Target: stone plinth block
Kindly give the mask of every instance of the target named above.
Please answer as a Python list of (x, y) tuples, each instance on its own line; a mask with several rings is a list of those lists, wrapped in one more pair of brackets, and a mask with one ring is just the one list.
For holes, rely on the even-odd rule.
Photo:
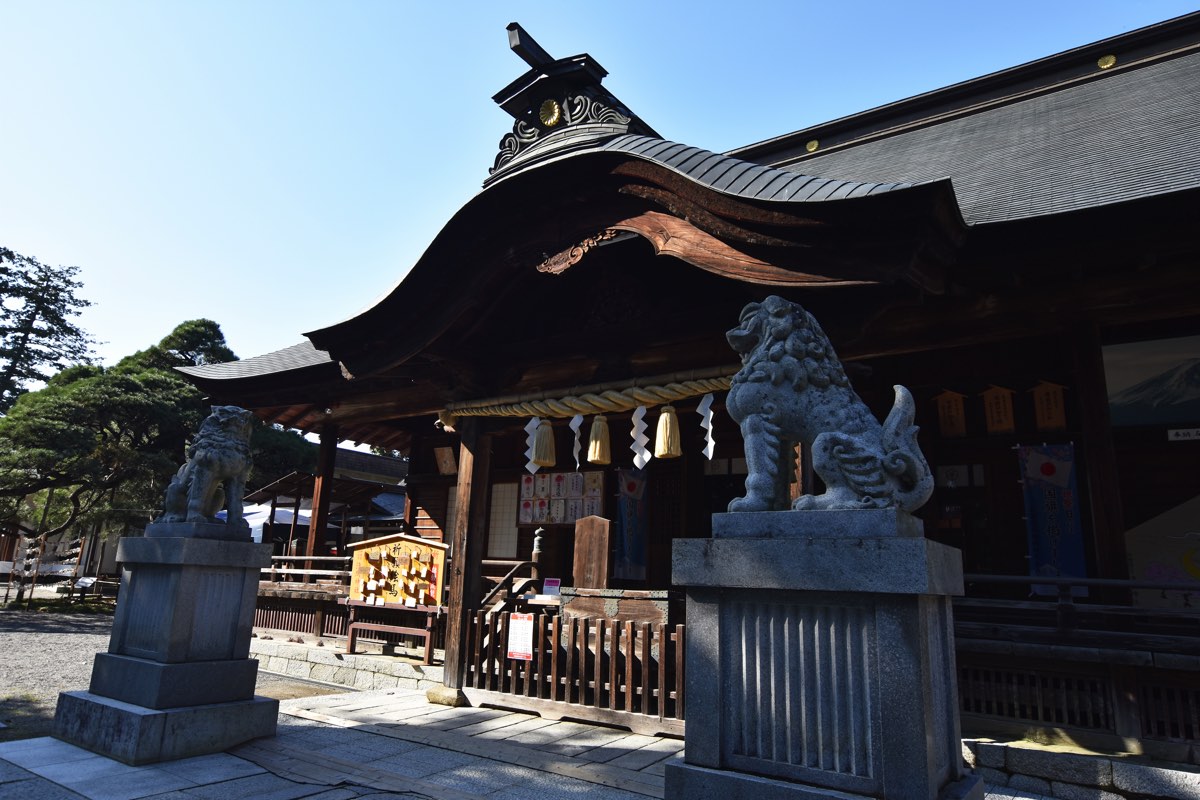
[(60, 739), (131, 765), (138, 765), (220, 752), (248, 740), (275, 734), (278, 711), (278, 700), (258, 697), (243, 701), (159, 710), (126, 703), (86, 692), (60, 693), (54, 724), (54, 735)]
[[(675, 541), (672, 582), (687, 587), (686, 694), (706, 701), (689, 703), (684, 766), (668, 772), (667, 798), (885, 798), (889, 800), (936, 800), (953, 797), (982, 798), (982, 785), (963, 776), (950, 596), (962, 592), (961, 562), (955, 550), (896, 529), (908, 525), (905, 515), (852, 511), (819, 511), (730, 515), (743, 518), (729, 522), (716, 518), (715, 528), (733, 536)], [(854, 536), (815, 534), (816, 529), (854, 531)], [(761, 517), (764, 536), (752, 537), (754, 517)], [(861, 535), (874, 525), (882, 527), (880, 536)]]
[[(785, 537), (762, 539), (739, 538), (675, 540), (671, 564), (673, 583), (678, 586), (701, 586), (749, 589), (755, 588), (899, 594), (959, 595), (963, 593), (961, 557), (957, 549), (925, 539), (892, 537), (820, 538)], [(838, 514), (854, 512), (821, 512), (792, 512), (788, 513)]]
[[(127, 537), (121, 539), (118, 548), (117, 560), (123, 564), (143, 564), (208, 566), (213, 567), (250, 567), (261, 568), (270, 566), (271, 548), (269, 544), (193, 538), (184, 536), (166, 537), (161, 535), (157, 538)], [(164, 526), (173, 530), (195, 527), (189, 523), (170, 523)], [(151, 524), (146, 531), (157, 526)]]
[(247, 542), (253, 541), (249, 524), (242, 520), (237, 524), (196, 522), (156, 522), (147, 526), (144, 533), (145, 538), (190, 538)]
[(807, 537), (823, 538), (923, 537), (923, 524), (921, 520), (897, 508), (850, 510), (818, 510), (799, 513), (792, 511), (742, 512), (714, 514), (712, 518), (713, 538), (784, 538)]
[(90, 687), (93, 694), (153, 709), (161, 709), (248, 700), (253, 698), (258, 668), (258, 660), (246, 658), (221, 661), (206, 661), (166, 664), (150, 660), (101, 652), (95, 657)]
[(192, 538), (125, 538), (118, 547), (118, 559), (122, 564), (122, 584), (108, 652), (166, 663), (242, 659), (248, 656), (260, 569), (270, 563), (270, 545)]

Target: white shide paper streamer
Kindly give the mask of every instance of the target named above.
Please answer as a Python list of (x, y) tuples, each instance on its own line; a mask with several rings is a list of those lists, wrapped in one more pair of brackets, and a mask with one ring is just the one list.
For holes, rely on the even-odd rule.
[(708, 460), (712, 460), (714, 452), (715, 440), (712, 433), (713, 427), (713, 418), (712, 405), (714, 398), (713, 393), (708, 393), (703, 398), (698, 405), (697, 411), (701, 416), (701, 425), (705, 432), (705, 438), (706, 444), (702, 452)]
[(652, 456), (646, 445), (651, 441), (645, 432), (648, 426), (644, 420), (647, 410), (646, 406), (638, 406), (633, 413), (632, 443), (631, 449), (634, 454), (634, 465), (639, 469), (644, 468)]
[(584, 419), (583, 414), (577, 414), (572, 419), (569, 424), (570, 429), (574, 432), (573, 454), (577, 472), (581, 466), (580, 454), (581, 452), (581, 429)]
[(525, 453), (527, 460), (526, 469), (529, 473), (534, 474), (538, 471), (539, 466), (533, 462), (534, 445), (537, 429), (540, 423), (540, 418), (534, 415), (524, 428), (527, 435), (527, 449)]

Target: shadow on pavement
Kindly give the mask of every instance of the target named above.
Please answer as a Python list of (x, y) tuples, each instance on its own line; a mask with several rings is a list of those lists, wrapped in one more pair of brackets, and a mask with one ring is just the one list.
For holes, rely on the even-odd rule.
[(0, 698), (0, 726), (0, 742), (4, 742), (50, 735), (53, 724), (55, 707), (41, 702), (31, 696), (19, 694)]

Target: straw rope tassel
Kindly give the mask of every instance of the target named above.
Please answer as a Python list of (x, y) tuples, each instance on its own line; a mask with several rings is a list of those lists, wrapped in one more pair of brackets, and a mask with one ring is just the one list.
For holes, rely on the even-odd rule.
[(541, 420), (535, 435), (532, 459), (533, 463), (541, 467), (552, 467), (556, 465), (554, 434), (551, 424), (546, 420)]
[(679, 424), (674, 407), (670, 405), (666, 405), (661, 408), (656, 431), (656, 442), (654, 454), (656, 458), (674, 458), (682, 455)]
[(608, 426), (604, 415), (595, 415), (590, 430), (589, 439), (588, 462), (597, 465), (607, 465), (611, 463), (611, 453)]

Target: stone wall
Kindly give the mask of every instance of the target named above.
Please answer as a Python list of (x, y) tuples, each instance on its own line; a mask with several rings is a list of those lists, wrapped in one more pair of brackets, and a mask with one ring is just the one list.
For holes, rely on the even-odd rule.
[(342, 685), (356, 690), (393, 689), (397, 688), (425, 690), (443, 685), (443, 669), (442, 665), (426, 666), (394, 657), (371, 654), (347, 654), (337, 645), (320, 647), (259, 638), (252, 638), (249, 657), (258, 659), (261, 670), (298, 678)]
[(963, 740), (964, 757), (991, 790), (1003, 788), (1032, 795), (1070, 800), (1200, 800), (1200, 769), (1183, 765), (1153, 765), (1136, 758), (1075, 753), (1065, 748), (1021, 743), (1001, 743), (984, 740)]

